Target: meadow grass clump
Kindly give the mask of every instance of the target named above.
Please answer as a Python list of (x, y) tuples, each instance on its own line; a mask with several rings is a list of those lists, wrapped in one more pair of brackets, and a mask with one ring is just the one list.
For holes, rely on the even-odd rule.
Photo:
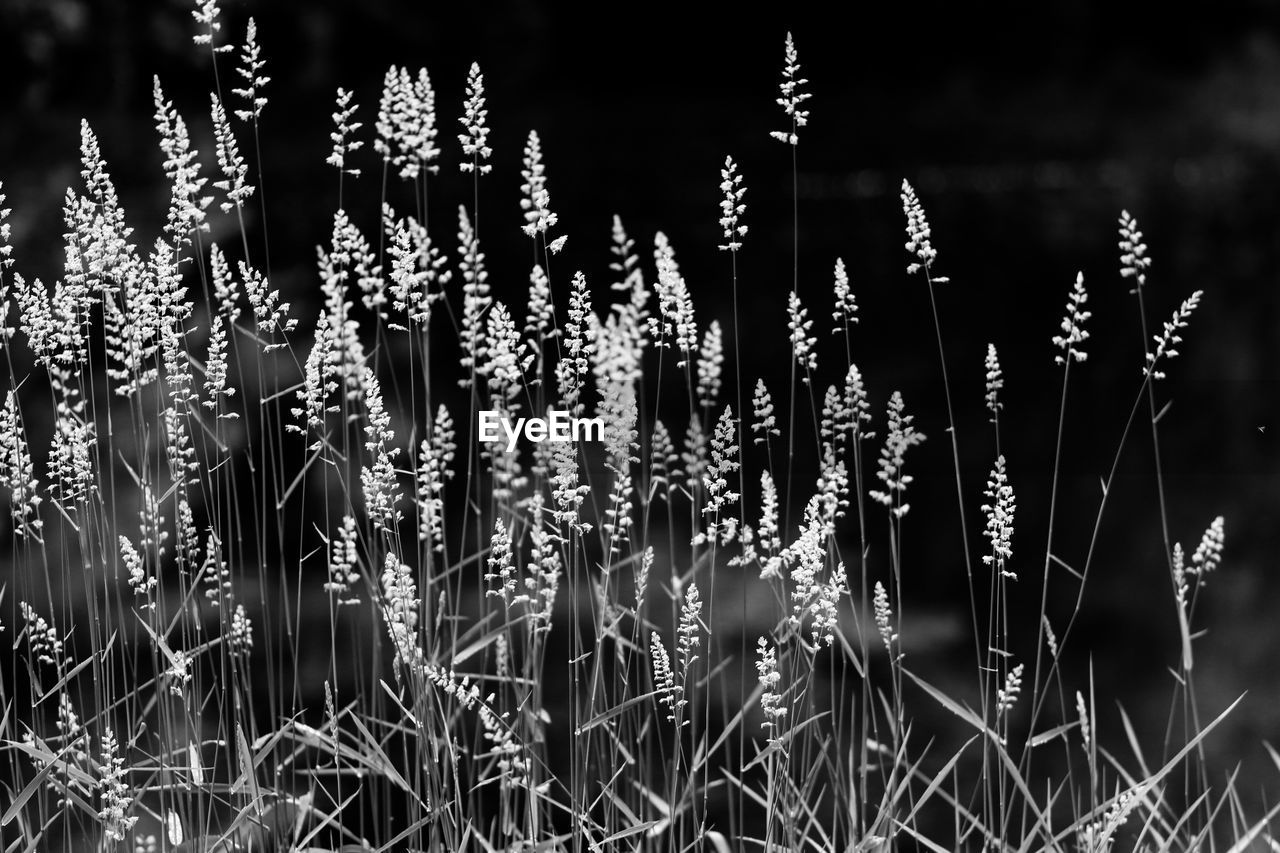
[[(1072, 372), (1085, 369), (1090, 316), (1083, 273), (1070, 284), (1059, 335), (1046, 317), (1044, 362), (1061, 391), (1042, 547), (1015, 529), (1023, 471), (1001, 443), (1004, 372), (994, 343), (984, 353), (986, 424), (957, 418), (936, 286), (945, 285), (922, 198), (903, 181), (908, 283), (928, 289), (943, 387), (936, 419), (851, 357), (862, 314), (847, 262), (834, 259), (831, 290), (798, 274), (776, 299), (787, 326), (771, 330), (784, 369), (767, 377), (743, 374), (738, 257), (751, 242), (747, 178), (731, 156), (719, 173), (729, 309), (699, 308), (667, 234), (633, 238), (615, 216), (607, 271), (574, 270), (553, 206), (541, 139), (531, 130), (522, 152), (521, 216), (481, 208), (481, 183), (505, 179), (490, 141), (483, 72), (471, 65), (454, 146), (427, 70), (390, 67), (371, 123), (353, 90), (337, 89), (328, 157), (339, 205), (315, 252), (317, 299), (277, 288), (261, 224), (274, 216), (256, 155), (269, 141), (271, 77), (252, 20), (239, 47), (224, 42), (216, 1), (202, 0), (192, 13), (214, 71), (208, 121), (215, 157), (200, 156), (186, 121), (155, 80), (156, 165), (171, 187), (168, 214), (150, 245), (136, 242), (90, 122), (81, 125), (82, 180), (65, 194), (65, 265), (52, 286), (19, 270), (0, 208), (0, 341), (10, 385), (0, 417), (0, 481), (8, 500), (10, 567), (0, 588), (9, 651), (0, 688), (4, 851), (458, 850), (1235, 851), (1266, 841), (1271, 813), (1247, 820), (1232, 781), (1213, 785), (1203, 742), (1232, 708), (1200, 708), (1194, 682), (1195, 605), (1224, 556), (1224, 519), (1214, 519), (1189, 557), (1164, 524), (1164, 548), (1180, 638), (1170, 719), (1186, 735), (1153, 756), (1127, 717), (1066, 656), (1084, 643), (1078, 619), (1118, 461), (1148, 424), (1165, 520), (1157, 392), (1202, 296), (1190, 293), (1155, 335), (1148, 327), (1147, 249), (1135, 218), (1120, 216), (1121, 271), (1139, 299), (1145, 363), (1132, 365), (1132, 406), (1120, 424), (1087, 547), (1058, 541), (1059, 479)], [(935, 685), (908, 655), (915, 549), (911, 500), (926, 479), (956, 495), (973, 663), (960, 691)], [(515, 419), (559, 411), (604, 422), (600, 442), (480, 440), (479, 411)], [(527, 295), (490, 286), (489, 234), (518, 227), (530, 243)], [(809, 92), (789, 33), (780, 92), (794, 174)], [(984, 489), (966, 486), (961, 440), (991, 447)], [(954, 469), (940, 477), (915, 463), (925, 441), (949, 443)], [(377, 209), (345, 210), (344, 187), (381, 178)], [(453, 167), (471, 184), (461, 201), (427, 193)], [(1050, 618), (1050, 588), (1076, 601), (1065, 621)]]

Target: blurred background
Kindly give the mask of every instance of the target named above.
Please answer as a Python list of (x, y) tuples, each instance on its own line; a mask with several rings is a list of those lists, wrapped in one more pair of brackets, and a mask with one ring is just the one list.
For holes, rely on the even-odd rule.
[[(1250, 696), (1209, 744), (1222, 775), (1243, 760), (1242, 793), (1280, 789), (1260, 741), (1280, 739), (1280, 532), (1280, 359), (1280, 287), (1280, 7), (1262, 0), (1229, 0), (1202, 7), (1047, 0), (1035, 3), (845, 5), (840, 14), (817, 14), (791, 3), (766, 14), (735, 4), (443, 4), (377, 1), (296, 3), (225, 0), (223, 40), (238, 44), (248, 15), (256, 18), (271, 78), (261, 148), (275, 279), (305, 318), (315, 305), (314, 245), (327, 241), (338, 183), (325, 161), (335, 87), (354, 89), (368, 140), (387, 64), (428, 67), (437, 92), (444, 163), (431, 216), (448, 227), (471, 182), (457, 174), (454, 129), (471, 60), (485, 70), (495, 168), (480, 190), (494, 295), (523, 307), (529, 253), (518, 204), (520, 148), (531, 127), (541, 134), (553, 207), (569, 240), (561, 269), (584, 269), (603, 304), (612, 214), (620, 214), (646, 262), (656, 229), (671, 237), (700, 316), (733, 326), (728, 256), (719, 251), (719, 166), (732, 153), (749, 187), (739, 286), (744, 383), (765, 375), (778, 395), (786, 375), (785, 301), (792, 284), (792, 150), (767, 135), (787, 127), (775, 102), (786, 31), (793, 31), (813, 99), (796, 154), (800, 293), (826, 339), (833, 261), (844, 258), (862, 309), (852, 351), (870, 386), (878, 418), (891, 391), (901, 389), (929, 442), (910, 459), (916, 479), (906, 530), (908, 661), (942, 683), (973, 660), (935, 335), (923, 281), (907, 276), (899, 182), (909, 178), (928, 212), (942, 285), (937, 295), (953, 386), (971, 524), (994, 453), (983, 404), (983, 357), (989, 340), (1001, 350), (1006, 374), (1003, 444), (1020, 507), (1014, 559), (1029, 589), (1040, 575), (1060, 381), (1051, 346), (1075, 272), (1083, 271), (1093, 313), (1088, 361), (1072, 371), (1055, 551), (1068, 563), (1083, 564), (1105, 476), (1140, 384), (1144, 347), (1131, 283), (1118, 277), (1116, 219), (1123, 208), (1138, 217), (1154, 258), (1146, 299), (1154, 328), (1195, 288), (1206, 294), (1156, 400), (1173, 404), (1159, 424), (1171, 537), (1191, 550), (1214, 515), (1226, 516), (1227, 555), (1197, 609), (1197, 679), (1209, 718), (1247, 688)], [(152, 75), (156, 73), (210, 156), (208, 51), (191, 45), (190, 3), (68, 0), (6, 0), (0, 4), (0, 178), (8, 195), (18, 272), (50, 281), (59, 276), (62, 192), (78, 180), (78, 123), (86, 118), (97, 133), (141, 245), (158, 234), (167, 198), (151, 116)], [(1163, 742), (1178, 650), (1175, 613), (1163, 551), (1149, 430), (1141, 418), (1131, 436), (1102, 525), (1069, 674), (1082, 687), (1093, 667), (1104, 739), (1122, 736), (1111, 699), (1122, 702), (1155, 752)], [(364, 228), (376, 228), (380, 164), (368, 143), (356, 160), (368, 177), (345, 188), (347, 208), (366, 211)], [(1052, 587), (1050, 611), (1064, 621), (1073, 609), (1076, 585), (1059, 571)], [(835, 345), (824, 342), (822, 384), (840, 379)], [(1039, 593), (1021, 593), (1034, 614)], [(1033, 655), (1034, 624), (1021, 652)]]

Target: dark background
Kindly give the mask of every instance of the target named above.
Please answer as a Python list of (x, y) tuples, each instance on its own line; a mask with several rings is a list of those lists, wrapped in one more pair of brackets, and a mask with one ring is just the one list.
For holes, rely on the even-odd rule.
[[(972, 659), (936, 348), (924, 284), (905, 275), (899, 181), (910, 178), (929, 214), (939, 272), (953, 280), (937, 292), (956, 402), (971, 527), (993, 451), (982, 403), (985, 342), (999, 346), (1007, 373), (1002, 437), (1021, 511), (1014, 553), (1029, 590), (1039, 575), (1060, 377), (1051, 344), (1074, 273), (1083, 270), (1094, 314), (1088, 361), (1072, 372), (1056, 552), (1069, 562), (1083, 562), (1100, 488), (1140, 381), (1143, 349), (1135, 300), (1117, 274), (1116, 218), (1123, 207), (1138, 216), (1154, 257), (1147, 302), (1155, 326), (1194, 288), (1206, 295), (1157, 399), (1175, 403), (1161, 423), (1171, 535), (1191, 550), (1214, 515), (1227, 516), (1227, 558), (1198, 610), (1197, 679), (1210, 716), (1247, 687), (1251, 696), (1212, 744), (1221, 773), (1243, 758), (1251, 789), (1276, 783), (1258, 741), (1280, 737), (1280, 629), (1275, 618), (1280, 421), (1276, 416), (1280, 181), (1280, 13), (1272, 3), (1158, 4), (1077, 3), (845, 4), (839, 13), (814, 14), (793, 3), (768, 11), (736, 4), (426, 4), (368, 0), (357, 3), (224, 2), (224, 41), (239, 43), (248, 14), (256, 16), (270, 76), (262, 149), (274, 275), (305, 318), (316, 295), (313, 246), (327, 240), (338, 184), (326, 158), (334, 87), (355, 89), (366, 147), (356, 157), (367, 178), (346, 188), (348, 208), (364, 212), (366, 233), (375, 229), (380, 166), (368, 143), (386, 65), (427, 66), (437, 90), (444, 164), (430, 216), (448, 228), (470, 182), (457, 174), (456, 123), (470, 60), (486, 71), (495, 171), (481, 186), (494, 295), (522, 306), (529, 257), (518, 206), (520, 144), (531, 127), (543, 140), (553, 206), (570, 241), (561, 268), (585, 269), (603, 303), (611, 214), (620, 213), (647, 262), (655, 229), (671, 236), (703, 323), (714, 315), (730, 327), (728, 256), (716, 251), (719, 169), (726, 153), (737, 158), (749, 189), (740, 285), (744, 384), (763, 374), (780, 393), (786, 354), (783, 315), (792, 275), (791, 150), (767, 137), (786, 126), (775, 99), (785, 31), (793, 30), (812, 97), (798, 152), (800, 290), (824, 338), (822, 383), (838, 381), (837, 350), (825, 336), (832, 261), (845, 258), (863, 311), (853, 346), (879, 414), (892, 389), (901, 389), (930, 441), (914, 457), (914, 510), (907, 523), (907, 606), (919, 629), (907, 652), (940, 680)], [(210, 159), (208, 52), (191, 44), (190, 4), (8, 0), (0, 4), (0, 179), (9, 198), (18, 271), (52, 281), (60, 271), (61, 194), (78, 179), (77, 123), (93, 125), (142, 245), (156, 235), (167, 199), (151, 120), (151, 74), (158, 74)], [(1160, 744), (1177, 653), (1175, 614), (1162, 553), (1149, 436), (1142, 423), (1132, 436), (1104, 523), (1075, 647), (1073, 679), (1083, 687), (1091, 656), (1100, 695), (1125, 702), (1145, 736)], [(1074, 586), (1054, 586), (1055, 622), (1071, 613)], [(1104, 738), (1120, 731), (1109, 699), (1099, 699)]]

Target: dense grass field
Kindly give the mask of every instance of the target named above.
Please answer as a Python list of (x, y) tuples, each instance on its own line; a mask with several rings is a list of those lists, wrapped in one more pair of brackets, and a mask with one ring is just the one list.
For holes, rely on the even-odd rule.
[[(750, 176), (728, 155), (718, 173), (720, 279), (687, 282), (677, 249), (685, 234), (629, 232), (625, 209), (602, 234), (566, 233), (536, 130), (518, 153), (492, 150), (484, 68), (432, 70), (466, 78), (466, 100), (445, 105), (425, 68), (390, 66), (380, 92), (336, 91), (327, 160), (314, 162), (318, 202), (337, 201), (304, 286), (279, 286), (268, 226), (286, 217), (260, 168), (274, 109), (269, 34), (225, 26), (214, 0), (194, 7), (191, 48), (207, 61), (209, 96), (197, 112), (178, 108), (159, 77), (154, 82), (153, 148), (135, 156), (169, 185), (167, 216), (140, 226), (127, 216), (92, 123), (80, 125), (81, 174), (62, 200), (65, 266), (44, 280), (14, 251), (0, 183), (0, 343), (8, 385), (0, 418), (0, 481), (9, 511), (0, 599), (4, 679), (0, 684), (0, 849), (18, 851), (535, 851), (1235, 851), (1273, 849), (1272, 810), (1206, 759), (1206, 745), (1240, 702), (1207, 701), (1197, 687), (1203, 600), (1230, 561), (1222, 515), (1174, 530), (1181, 495), (1166, 488), (1161, 453), (1167, 388), (1206, 293), (1151, 293), (1157, 272), (1138, 219), (1123, 210), (1096, 226), (1115, 236), (1114, 269), (1055, 281), (1062, 311), (1024, 320), (1043, 327), (1039, 349), (1007, 352), (995, 322), (985, 352), (954, 352), (948, 331), (983, 315), (946, 316), (937, 294), (967, 284), (934, 247), (926, 194), (901, 181), (902, 287), (919, 293), (937, 382), (927, 402), (879, 379), (894, 353), (864, 351), (862, 327), (895, 323), (860, 306), (858, 258), (802, 257), (798, 156), (810, 131), (810, 89), (796, 40), (780, 32), (778, 55), (743, 60), (778, 66), (775, 124), (758, 128), (790, 161), (791, 205), (757, 210)], [(1147, 535), (1166, 579), (1131, 606), (1163, 610), (1178, 626), (1164, 730), (1139, 730), (1120, 697), (1095, 689), (1086, 591), (1116, 556), (1098, 545), (1122, 462), (1141, 457), (1162, 524)], [(1130, 297), (1146, 359), (1105, 367), (1127, 384), (1112, 423), (1091, 425), (1108, 450), (1087, 506), (1063, 486), (1078, 376), (1094, 367), (1093, 275)], [(760, 281), (747, 281), (756, 221), (790, 228), (789, 280), (772, 282), (775, 311), (758, 312)], [(1017, 423), (1004, 416), (1006, 364), (1032, 365), (1057, 402), (1052, 418)], [(601, 422), (601, 437), (576, 441), (482, 433), (488, 418), (537, 419), (552, 412)], [(946, 558), (967, 591), (943, 615), (911, 609), (924, 561), (953, 539)], [(921, 638), (943, 629), (963, 637), (963, 663), (939, 678)], [(489, 243), (506, 246), (520, 228), (522, 280), (490, 282)], [(986, 374), (981, 409), (954, 380), (957, 361)], [(494, 183), (520, 187), (519, 211), (485, 203)], [(1042, 470), (1004, 453), (1037, 440)], [(941, 467), (917, 463), (924, 444), (944, 447)], [(1018, 501), (1034, 487), (1035, 524), (1023, 521)]]

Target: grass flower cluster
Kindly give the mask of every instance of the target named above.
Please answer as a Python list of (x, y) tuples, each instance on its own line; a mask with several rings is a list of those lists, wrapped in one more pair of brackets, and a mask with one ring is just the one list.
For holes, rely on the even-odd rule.
[[(1014, 528), (1016, 503), (1036, 477), (1001, 447), (1003, 374), (995, 346), (962, 357), (984, 362), (987, 423), (957, 423), (934, 287), (946, 282), (921, 195), (902, 182), (907, 285), (929, 289), (945, 396), (934, 409), (916, 408), (849, 355), (861, 320), (854, 264), (836, 258), (830, 290), (797, 278), (777, 296), (776, 350), (791, 355), (777, 375), (741, 375), (737, 263), (767, 212), (747, 205), (749, 177), (731, 156), (719, 171), (719, 223), (732, 318), (684, 277), (671, 236), (633, 236), (614, 218), (609, 269), (576, 271), (551, 203), (555, 177), (535, 130), (519, 153), (492, 148), (484, 75), (472, 64), (454, 127), (426, 69), (388, 68), (372, 121), (359, 121), (361, 92), (338, 88), (324, 173), (338, 185), (331, 232), (316, 235), (315, 297), (281, 291), (258, 222), (274, 215), (257, 161), (273, 117), (266, 34), (250, 22), (240, 45), (228, 41), (216, 0), (195, 3), (193, 41), (219, 72), (204, 117), (182, 116), (155, 81), (156, 169), (169, 183), (169, 209), (153, 243), (137, 243), (90, 122), (81, 125), (82, 179), (65, 194), (65, 265), (51, 285), (22, 271), (0, 208), (0, 346), (9, 386), (0, 416), (0, 487), (8, 504), (9, 568), (0, 580), (6, 675), (0, 689), (0, 850), (172, 851), (887, 851), (1238, 851), (1271, 840), (1267, 819), (1247, 821), (1232, 785), (1212, 786), (1201, 745), (1230, 708), (1200, 709), (1194, 682), (1195, 606), (1224, 559), (1224, 519), (1214, 519), (1191, 554), (1164, 542), (1181, 643), (1174, 708), (1187, 736), (1154, 759), (1121, 712), (1064, 660), (1088, 646), (1076, 619), (1098, 552), (1070, 564), (1055, 531), (1064, 417), (1058, 419), (1043, 552)], [(959, 692), (934, 685), (913, 666), (909, 497), (950, 482), (917, 464), (926, 411), (945, 412), (968, 588), (974, 665)], [(1183, 299), (1157, 335), (1145, 328), (1150, 258), (1135, 217), (1120, 217), (1120, 272), (1141, 299), (1146, 363), (1132, 365), (1133, 404), (1095, 512), (1100, 525), (1117, 464), (1144, 419), (1158, 448), (1157, 392), (1202, 296)], [(476, 413), (540, 416), (552, 408), (605, 421), (603, 442), (481, 443)], [(1084, 370), (1088, 296), (1077, 276), (1058, 331), (1046, 316), (1042, 356), (1067, 408), (1071, 372)], [(759, 130), (789, 146), (793, 173), (812, 104), (795, 39), (785, 35), (778, 130)], [(487, 241), (502, 228), (532, 241), (527, 294), (491, 286)], [(481, 212), (482, 186), (519, 159), (520, 209)], [(1068, 569), (1081, 592), (1069, 623), (1050, 625), (1047, 590)], [(985, 490), (963, 486), (959, 441), (991, 447)], [(343, 187), (381, 178), (381, 207), (345, 210)], [(462, 203), (427, 194), (444, 167), (472, 187)], [(1040, 611), (1012, 606), (1014, 584), (1035, 589)], [(818, 469), (807, 471), (793, 450), (813, 437)], [(924, 711), (943, 711), (950, 730), (926, 732)], [(215, 148), (194, 149), (197, 125)]]

